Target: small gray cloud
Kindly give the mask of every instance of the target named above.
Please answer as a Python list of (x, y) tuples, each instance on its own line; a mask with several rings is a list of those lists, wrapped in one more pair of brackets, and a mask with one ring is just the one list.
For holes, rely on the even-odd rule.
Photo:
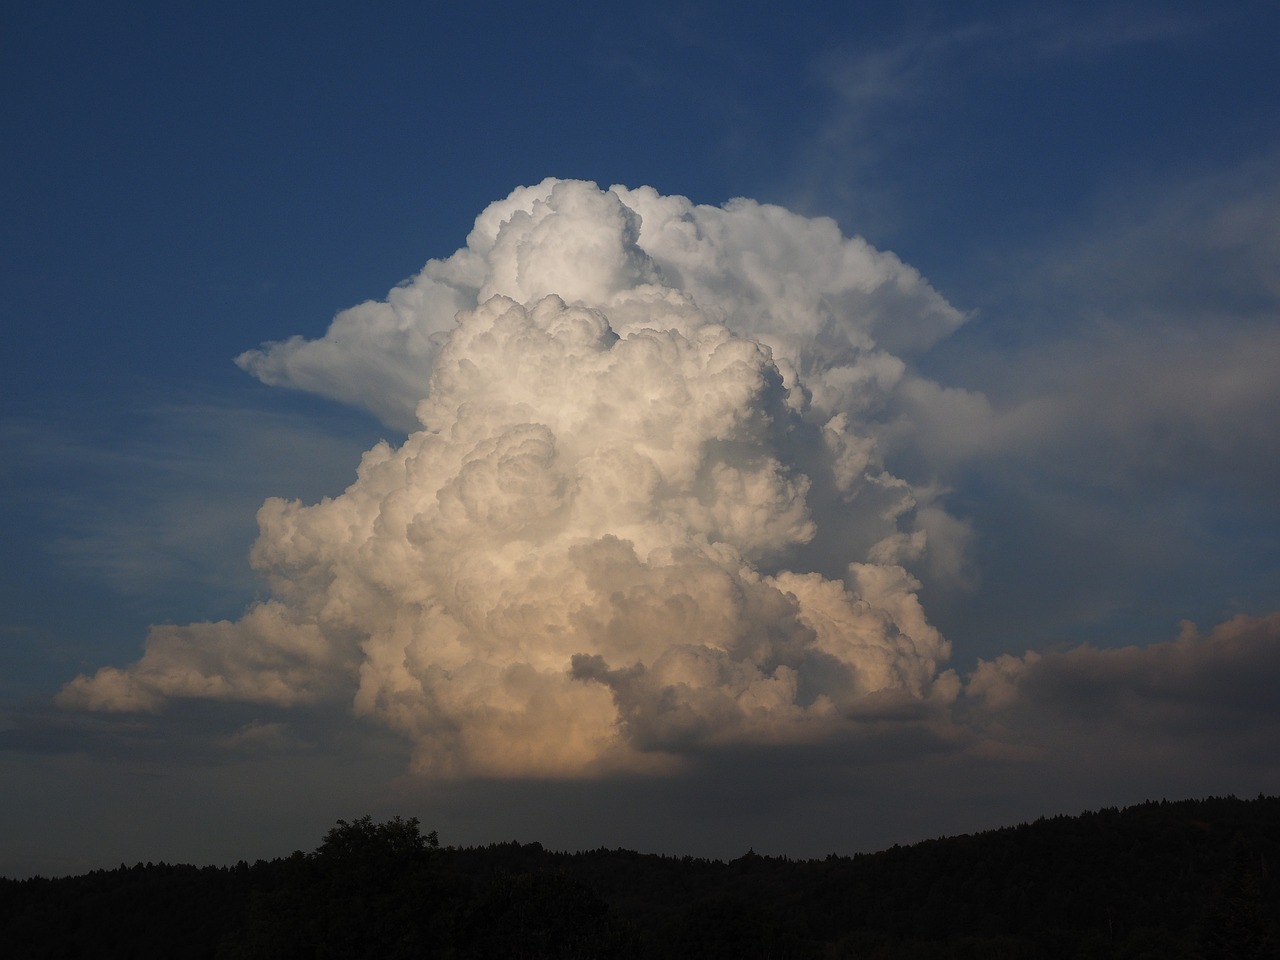
[(1187, 622), (1175, 640), (1140, 647), (1100, 648), (1089, 645), (982, 661), (964, 686), (967, 700), (977, 705), (976, 717), (996, 739), (1038, 748), (1046, 760), (1090, 746), (1129, 757), (1146, 752), (1155, 757), (1181, 756), (1186, 764), (1214, 754), (1249, 764), (1267, 763), (1280, 728), (1280, 706), (1274, 694), (1280, 686), (1280, 613), (1262, 617), (1236, 616), (1204, 634)]

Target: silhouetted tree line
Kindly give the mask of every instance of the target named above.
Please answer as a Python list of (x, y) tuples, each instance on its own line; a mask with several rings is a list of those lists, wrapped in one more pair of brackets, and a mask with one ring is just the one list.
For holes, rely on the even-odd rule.
[(1230, 797), (1109, 809), (850, 857), (800, 861), (748, 854), (729, 862), (602, 849), (568, 855), (514, 842), (471, 848), (441, 847), (434, 831), (423, 834), (416, 819), (338, 821), (313, 853), (230, 867), (198, 867), (148, 863), (60, 879), (0, 880), (0, 957), (18, 958), (421, 958), (963, 958), (1065, 958), (1274, 958), (1280, 955), (1280, 797), (1241, 800)]

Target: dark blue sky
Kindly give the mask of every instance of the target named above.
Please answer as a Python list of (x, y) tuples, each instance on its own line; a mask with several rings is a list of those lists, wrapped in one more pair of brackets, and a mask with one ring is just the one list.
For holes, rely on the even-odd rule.
[[(50, 705), (73, 675), (137, 660), (148, 625), (233, 617), (267, 590), (246, 564), (258, 506), (272, 494), (313, 502), (348, 485), (363, 449), (396, 431), (333, 401), (261, 385), (232, 362), (262, 342), (321, 337), (334, 313), (385, 291), (461, 246), (485, 205), (549, 176), (641, 187), (715, 206), (740, 195), (835, 221), (918, 270), (969, 321), (915, 362), (920, 374), (990, 404), (981, 426), (964, 411), (901, 424), (913, 439), (890, 452), (889, 467), (940, 489), (947, 510), (971, 528), (959, 577), (921, 580), (925, 612), (953, 643), (951, 664), (962, 677), (1001, 653), (1170, 642), (1185, 618), (1206, 631), (1240, 613), (1260, 618), (1280, 608), (1280, 386), (1280, 123), (1279, 10), (1271, 3), (996, 3), (706, 4), (473, 4), (441, 11), (415, 4), (125, 5), (16, 2), (0, 15), (0, 309), (6, 345), (0, 356), (4, 552), (0, 559), (0, 749), (5, 750), (5, 830), (34, 817), (29, 839), (0, 849), (0, 871), (54, 870), (147, 855), (147, 831), (121, 832), (130, 809), (155, 817), (154, 848), (175, 859), (284, 852), (317, 837), (331, 819), (372, 809), (425, 814), (447, 843), (506, 839), (504, 796), (519, 797), (530, 839), (657, 845), (652, 823), (608, 838), (618, 785), (573, 797), (508, 783), (477, 800), (456, 784), (403, 811), (384, 788), (363, 794), (323, 756), (296, 757), (305, 835), (274, 842), (290, 802), (248, 767), (232, 765), (235, 801), (206, 761), (186, 759), (183, 746), (199, 718), (149, 729), (144, 753)], [(1011, 774), (1005, 794), (960, 771), (945, 815), (903, 801), (938, 770), (890, 775), (824, 755), (787, 764), (818, 800), (740, 798), (762, 787), (718, 756), (699, 780), (644, 785), (680, 842), (807, 853), (972, 828), (1061, 803), (1112, 803), (1185, 790), (1280, 790), (1280, 768), (1257, 757), (1198, 781), (1077, 771), (1068, 791), (1038, 793), (1031, 767)], [(207, 843), (184, 847), (164, 796), (242, 808), (219, 817)], [(853, 794), (876, 796), (846, 829), (801, 830), (797, 810), (836, 809)], [(402, 766), (394, 745), (359, 727), (380, 746), (354, 753), (389, 780)], [(582, 836), (526, 808), (580, 803)], [(109, 780), (112, 800), (96, 820), (84, 811), (93, 784)], [(1231, 727), (1237, 746), (1262, 728)], [(335, 783), (333, 805), (313, 800)]]

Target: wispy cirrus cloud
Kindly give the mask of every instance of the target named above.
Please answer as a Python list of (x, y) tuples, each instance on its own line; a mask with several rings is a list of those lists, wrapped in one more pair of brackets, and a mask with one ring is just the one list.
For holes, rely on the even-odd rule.
[[(30, 416), (5, 421), (6, 447), (18, 454), (7, 462), (5, 482), (25, 499), (31, 514), (41, 518), (45, 532), (39, 547), (72, 569), (127, 596), (143, 599), (176, 591), (186, 598), (197, 594), (213, 608), (240, 603), (259, 583), (243, 559), (257, 532), (253, 515), (264, 496), (285, 493), (313, 498), (342, 487), (351, 477), (351, 457), (380, 429), (346, 413), (321, 419), (288, 409), (272, 410), (223, 397), (195, 397), (138, 405), (127, 412), (112, 409), (111, 416), (129, 416), (134, 430), (126, 441), (106, 442), (95, 424)], [(93, 497), (86, 497), (79, 486), (62, 482), (69, 473), (93, 485)]]
[[(974, 189), (991, 207), (971, 210), (972, 217), (1006, 216), (982, 175), (1009, 168), (1008, 183), (1036, 178), (1038, 164), (1044, 167), (1040, 193), (1063, 189), (1060, 155), (1081, 145), (1062, 140), (1061, 129), (1074, 130), (1081, 122), (1080, 111), (1094, 99), (1096, 85), (1120, 64), (1162, 50), (1186, 51), (1206, 25), (1203, 14), (1134, 5), (1028, 9), (1022, 4), (975, 13), (946, 11), (906, 12), (889, 26), (850, 33), (815, 55), (809, 71), (824, 104), (817, 123), (799, 148), (785, 188), (790, 204), (833, 211), (880, 241), (925, 240), (929, 221), (971, 209)], [(1103, 161), (1080, 153), (1074, 163), (1088, 169)], [(1021, 117), (1016, 132), (997, 117), (1010, 114)], [(977, 224), (955, 242), (974, 242)]]

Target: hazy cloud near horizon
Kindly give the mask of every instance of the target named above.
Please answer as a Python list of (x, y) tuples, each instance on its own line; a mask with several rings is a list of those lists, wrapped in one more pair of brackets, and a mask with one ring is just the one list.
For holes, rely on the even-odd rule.
[[(906, 749), (1026, 764), (1053, 756), (1048, 716), (1078, 717), (1096, 744), (1126, 723), (1172, 736), (1168, 703), (1176, 700), (1212, 732), (1237, 708), (1210, 679), (1276, 672), (1275, 619), (1239, 620), (1144, 648), (991, 655), (963, 678), (921, 598), (931, 589), (972, 590), (981, 576), (972, 556), (974, 526), (948, 508), (949, 474), (1056, 444), (1080, 470), (1114, 471), (1121, 486), (1163, 469), (1150, 448), (1129, 465), (1090, 445), (1118, 451), (1154, 417), (1174, 418), (1181, 444), (1276, 402), (1267, 376), (1240, 377), (1271, 340), (1225, 341), (1208, 353), (1169, 343), (1161, 363), (1113, 363), (1135, 374), (1111, 393), (1120, 400), (1090, 420), (1078, 381), (1064, 389), (1054, 371), (1086, 370), (1104, 383), (1106, 364), (1045, 365), (1041, 391), (1012, 405), (923, 376), (913, 359), (961, 327), (966, 317), (901, 260), (841, 234), (835, 224), (744, 199), (710, 208), (651, 191), (550, 179), (488, 206), (462, 249), (376, 300), (339, 313), (323, 339), (291, 339), (243, 354), (238, 362), (265, 382), (315, 392), (370, 411), (409, 436), (368, 450), (349, 489), (311, 506), (272, 498), (262, 507), (252, 560), (273, 591), (236, 621), (153, 627), (140, 661), (76, 678), (58, 696), (64, 708), (149, 713), (186, 700), (348, 708), (407, 739), (414, 773), (435, 777), (574, 777), (674, 772), (741, 748), (827, 744), (868, 759)], [(285, 721), (255, 722), (218, 734), (227, 748), (290, 749)], [(1154, 374), (1182, 366), (1205, 402), (1195, 403)], [(1123, 717), (1098, 704), (1129, 704)]]

